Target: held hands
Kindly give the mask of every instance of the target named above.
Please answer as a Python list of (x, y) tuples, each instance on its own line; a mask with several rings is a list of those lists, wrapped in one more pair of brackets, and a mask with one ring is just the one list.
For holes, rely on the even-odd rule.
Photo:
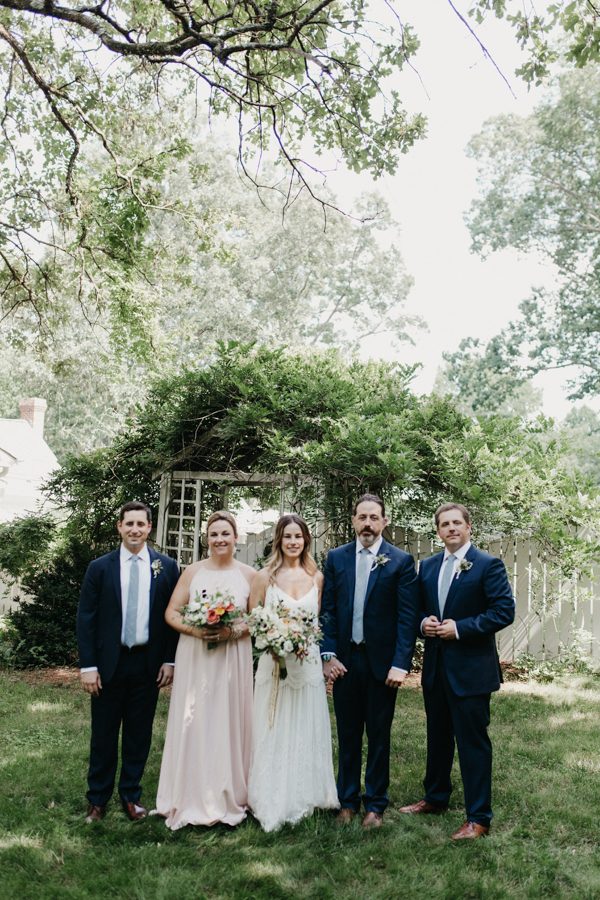
[(80, 672), (80, 682), (85, 692), (93, 696), (99, 696), (102, 686), (100, 675), (98, 671)]
[(333, 658), (323, 663), (323, 673), (329, 693), (331, 691), (333, 684), (339, 677), (343, 677), (346, 673), (347, 669), (340, 660), (335, 657), (331, 657)]
[(437, 637), (444, 640), (456, 640), (456, 632), (455, 621), (452, 619), (445, 619), (440, 623), (438, 618), (434, 615), (432, 615), (423, 620), (421, 628), (422, 632), (425, 637)]

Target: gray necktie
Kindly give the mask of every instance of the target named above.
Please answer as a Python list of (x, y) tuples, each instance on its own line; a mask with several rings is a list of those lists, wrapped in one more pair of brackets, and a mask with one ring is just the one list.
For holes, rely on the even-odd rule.
[(130, 572), (124, 631), (124, 642), (127, 647), (133, 646), (136, 642), (139, 587), (139, 578), (138, 559), (137, 555), (132, 555), (130, 563)]
[(362, 548), (359, 553), (357, 562), (352, 627), (352, 640), (356, 643), (360, 643), (364, 640), (363, 619), (364, 607), (370, 571), (372, 566), (373, 558), (370, 552), (367, 548)]
[(439, 589), (439, 600), (440, 618), (443, 619), (445, 605), (454, 572), (454, 563), (456, 559), (456, 555), (452, 554), (447, 558)]

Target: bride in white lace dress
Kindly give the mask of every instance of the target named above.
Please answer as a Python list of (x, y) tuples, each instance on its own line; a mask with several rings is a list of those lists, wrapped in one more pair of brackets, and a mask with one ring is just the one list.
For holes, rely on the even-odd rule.
[[(248, 789), (249, 805), (264, 831), (272, 831), (287, 823), (295, 823), (318, 808), (339, 808), (333, 769), (330, 722), (319, 649), (316, 643), (303, 663), (292, 654), (286, 655), (287, 677), (275, 687), (274, 674), (277, 664), (268, 652), (261, 656), (256, 673), (253, 712), (253, 747)], [(270, 606), (282, 601), (290, 609), (302, 609), (318, 615), (323, 578), (310, 554), (310, 535), (304, 519), (294, 514), (282, 516), (277, 524), (272, 554), (265, 567), (254, 579), (250, 600), (251, 609), (260, 603)]]

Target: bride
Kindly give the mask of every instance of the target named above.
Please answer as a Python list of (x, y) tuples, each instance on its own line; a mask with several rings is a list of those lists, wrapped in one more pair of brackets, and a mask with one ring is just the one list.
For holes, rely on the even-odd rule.
[[(295, 823), (318, 808), (339, 808), (333, 771), (329, 714), (319, 649), (315, 643), (302, 663), (292, 654), (286, 655), (287, 677), (274, 688), (274, 678), (278, 664), (268, 652), (260, 657), (256, 674), (253, 713), (253, 746), (248, 788), (249, 805), (264, 830), (272, 831), (287, 823)], [(275, 607), (281, 600), (288, 609), (300, 609), (318, 615), (323, 578), (310, 554), (310, 535), (305, 521), (295, 513), (281, 516), (277, 523), (271, 556), (266, 565), (255, 577), (250, 596), (250, 609), (262, 604)]]

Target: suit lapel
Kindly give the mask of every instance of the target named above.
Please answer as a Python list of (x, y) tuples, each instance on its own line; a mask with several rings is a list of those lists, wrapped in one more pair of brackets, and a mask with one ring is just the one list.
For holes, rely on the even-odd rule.
[(440, 578), (440, 570), (444, 561), (444, 553), (443, 551), (434, 558), (427, 581), (427, 589), (429, 592), (433, 601), (433, 607), (436, 611), (438, 619), (440, 618), (440, 593), (438, 590), (438, 586)]
[(152, 568), (152, 562), (156, 559), (158, 559), (158, 554), (149, 548), (150, 564), (150, 581), (149, 604), (149, 618), (151, 615), (155, 596), (158, 578), (161, 576), (155, 574)]
[(121, 588), (120, 565), (120, 548), (114, 552), (110, 561), (110, 570), (114, 595), (115, 597), (119, 619), (122, 624), (122, 603)]
[[(378, 579), (380, 572), (383, 567), (382, 565), (375, 566), (375, 562), (373, 557), (372, 566), (369, 577), (365, 599), (365, 608), (366, 608), (369, 598)], [(389, 546), (385, 540), (383, 540), (378, 553), (377, 556), (385, 555), (389, 556)]]
[(354, 542), (347, 545), (347, 551), (345, 561), (346, 575), (349, 601), (351, 609), (353, 606), (355, 589), (356, 573), (356, 543)]
[[(451, 605), (454, 598), (460, 588), (461, 582), (461, 578), (463, 578), (466, 573), (462, 573), (458, 572), (459, 577), (454, 576), (451, 582), (445, 605), (445, 614), (447, 614), (448, 609)], [(472, 544), (463, 558), (464, 559), (474, 563), (476, 556), (475, 549)]]

